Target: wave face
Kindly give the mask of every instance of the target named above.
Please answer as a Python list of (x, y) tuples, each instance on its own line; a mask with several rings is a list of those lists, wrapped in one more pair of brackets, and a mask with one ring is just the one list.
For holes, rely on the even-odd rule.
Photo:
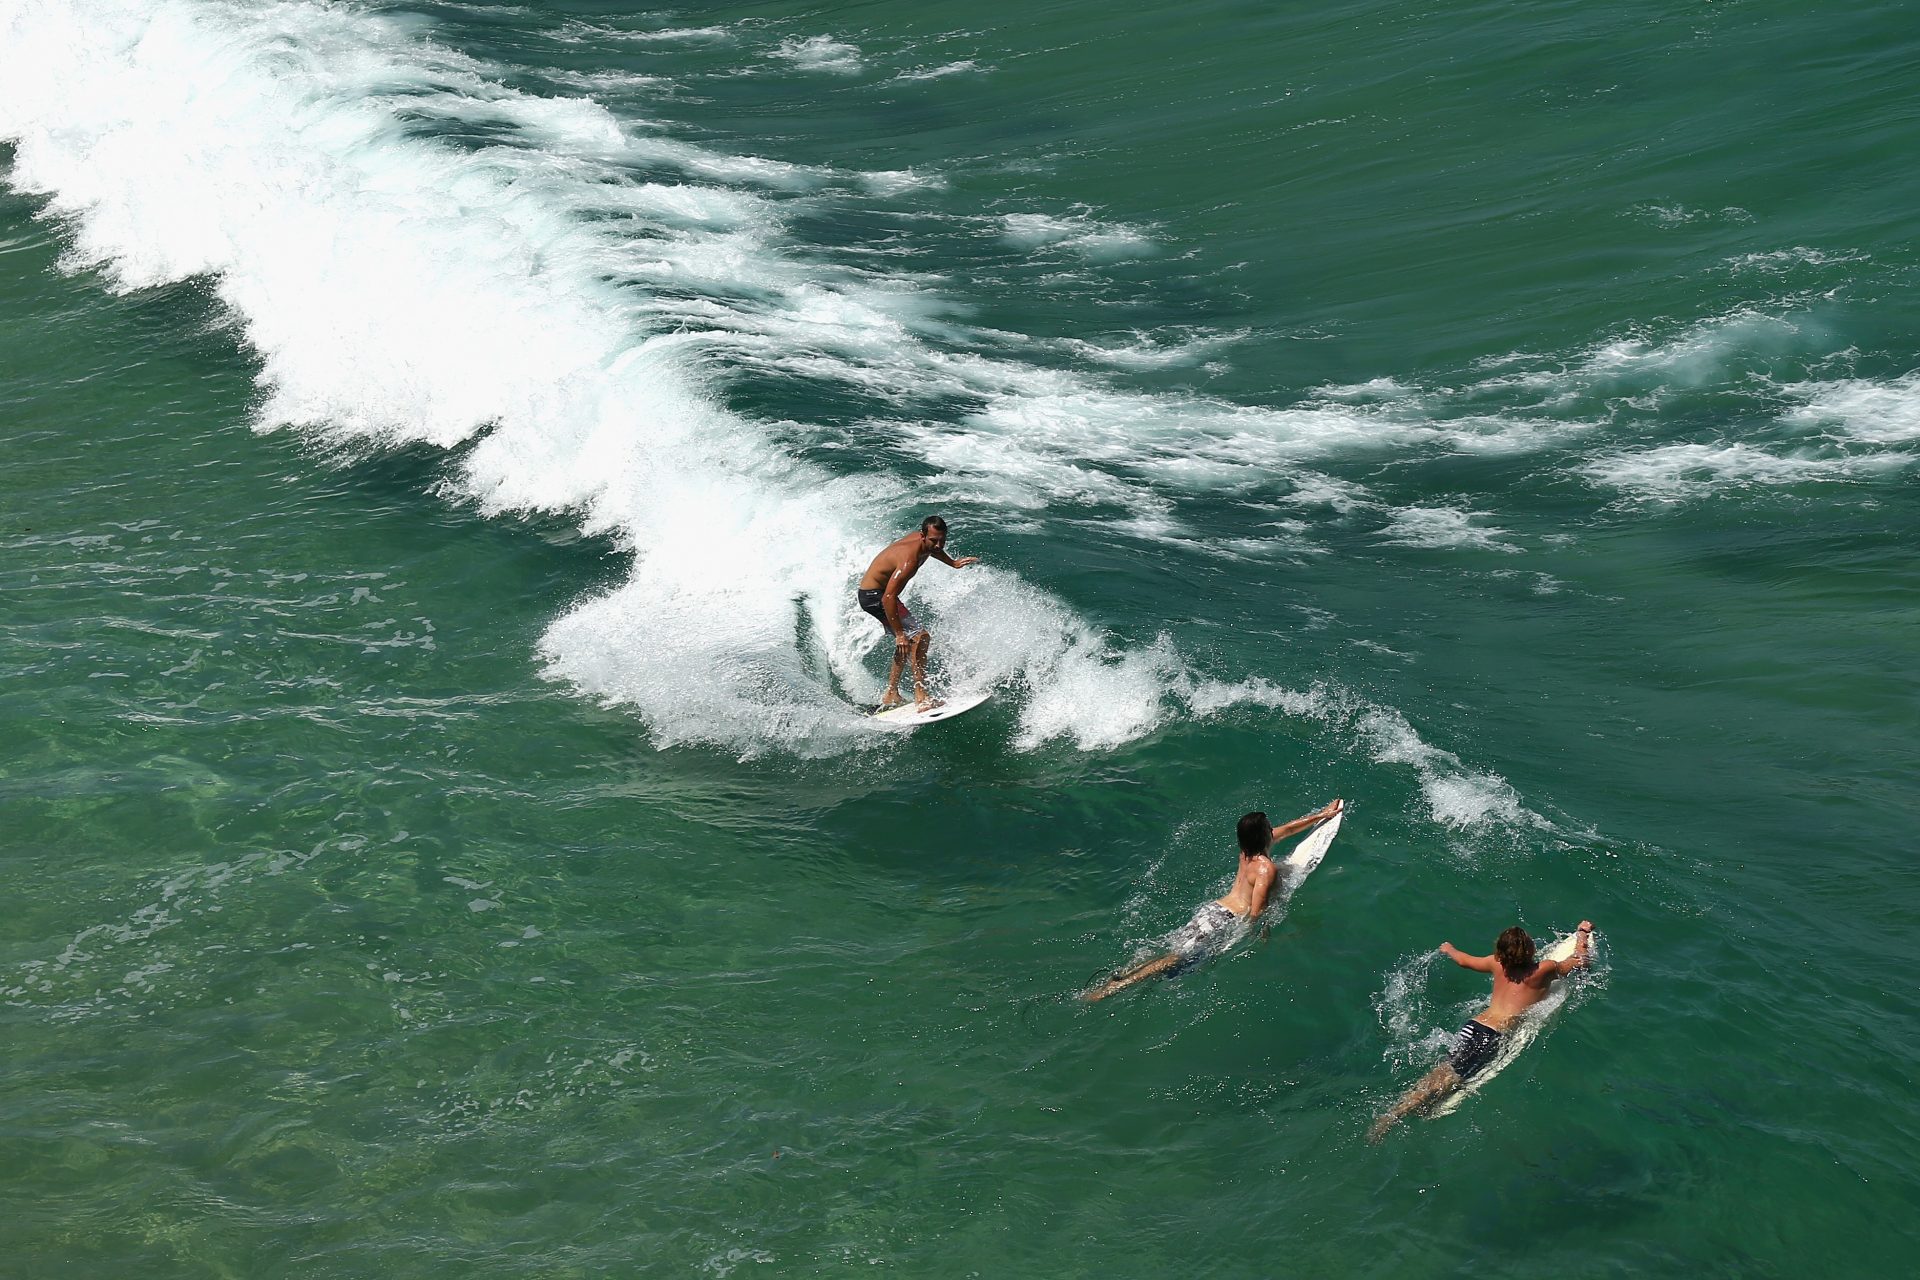
[[(1188, 329), (1099, 341), (1037, 338), (962, 323), (932, 281), (899, 266), (915, 250), (887, 240), (839, 257), (809, 247), (795, 225), (820, 206), (897, 202), (940, 186), (939, 176), (794, 164), (700, 147), (590, 97), (597, 87), (644, 95), (649, 77), (552, 76), (580, 93), (545, 95), (512, 86), (527, 79), (438, 44), (415, 21), (342, 4), (13, 0), (0, 4), (0, 134), (17, 148), (9, 179), (70, 228), (69, 268), (96, 270), (119, 291), (204, 279), (259, 358), (258, 429), (295, 431), (329, 448), (448, 450), (451, 493), (488, 513), (562, 516), (631, 556), (624, 581), (562, 613), (539, 646), (550, 676), (640, 716), (657, 744), (708, 743), (737, 754), (831, 755), (878, 741), (850, 704), (877, 699), (877, 629), (852, 607), (850, 584), (866, 558), (933, 503), (1023, 519), (1096, 520), (1135, 543), (1250, 560), (1317, 552), (1303, 510), (1371, 522), (1378, 546), (1524, 552), (1494, 511), (1387, 498), (1327, 468), (1345, 458), (1534, 458), (1608, 502), (1624, 497), (1681, 500), (1740, 486), (1852, 480), (1905, 470), (1914, 459), (1913, 382), (1856, 380), (1797, 355), (1809, 344), (1792, 301), (1556, 358), (1516, 354), (1437, 387), (1380, 379), (1319, 389), (1280, 409), (1116, 381), (1216, 361), (1250, 334)], [(914, 587), (948, 670), (1020, 695), (1016, 747), (1112, 748), (1178, 717), (1277, 704), (1345, 730), (1376, 760), (1412, 766), (1441, 821), (1533, 820), (1501, 782), (1422, 742), (1402, 715), (1344, 690), (1279, 691), (1258, 673), (1210, 678), (1164, 637), (1129, 647), (1016, 573), (986, 565), (959, 575), (932, 569)], [(1175, 252), (1155, 230), (1060, 210), (980, 213), (980, 237), (1057, 261), (1063, 277)], [(1649, 441), (1632, 429), (1633, 406), (1777, 375), (1768, 435), (1752, 440)], [(858, 399), (863, 411), (833, 426), (757, 417), (728, 403), (728, 379), (753, 374), (806, 381)], [(867, 73), (860, 49), (823, 35), (740, 56), (831, 78)], [(1184, 510), (1196, 494), (1244, 500), (1274, 517), (1251, 535), (1202, 540)], [(614, 32), (561, 25), (553, 39), (726, 45), (728, 27)], [(1763, 275), (1810, 261), (1803, 254), (1733, 264)]]
[[(875, 629), (851, 607), (849, 576), (901, 523), (907, 491), (888, 476), (835, 477), (797, 458), (761, 426), (723, 408), (702, 371), (698, 349), (653, 292), (663, 282), (806, 308), (846, 308), (848, 324), (891, 329), (886, 291), (825, 287), (778, 251), (779, 210), (753, 191), (634, 179), (637, 169), (679, 170), (683, 177), (814, 184), (826, 178), (661, 142), (586, 99), (545, 98), (506, 90), (470, 60), (423, 40), (403, 23), (344, 7), (294, 3), (255, 8), (209, 3), (71, 5), (30, 1), (2, 9), (8, 62), (0, 131), (18, 146), (12, 182), (42, 195), (73, 230), (69, 267), (98, 269), (122, 291), (202, 277), (237, 319), (260, 361), (259, 429), (297, 429), (327, 443), (457, 450), (457, 492), (489, 512), (566, 514), (634, 555), (627, 581), (559, 618), (542, 643), (552, 674), (639, 712), (660, 744), (705, 741), (747, 754), (773, 747), (814, 754), (875, 740), (833, 684), (870, 701), (878, 686), (861, 662)], [(1085, 624), (1044, 593), (991, 568), (952, 588), (921, 592), (949, 654), (978, 680), (1064, 689), (1028, 703), (1026, 740), (1073, 734), (1091, 746), (1131, 736), (1155, 718), (1150, 692)], [(500, 133), (497, 144), (460, 148), (420, 135), (420, 121)], [(1104, 722), (1063, 713), (1068, 696), (1111, 708)], [(947, 605), (964, 596), (968, 622), (948, 625)]]

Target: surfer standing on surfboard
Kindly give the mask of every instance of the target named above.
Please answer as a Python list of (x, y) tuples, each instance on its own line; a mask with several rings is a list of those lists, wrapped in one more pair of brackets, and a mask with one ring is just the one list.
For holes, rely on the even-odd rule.
[(1579, 925), (1573, 954), (1565, 960), (1535, 960), (1535, 941), (1517, 925), (1499, 934), (1493, 955), (1472, 956), (1443, 941), (1439, 951), (1459, 966), (1493, 975), (1493, 994), (1488, 1009), (1463, 1025), (1446, 1060), (1433, 1069), (1370, 1127), (1369, 1142), (1378, 1142), (1393, 1124), (1416, 1110), (1441, 1101), (1496, 1058), (1506, 1033), (1520, 1015), (1547, 997), (1553, 981), (1588, 964), (1592, 924), (1584, 919)]
[(1265, 909), (1279, 873), (1270, 853), (1275, 842), (1306, 830), (1340, 813), (1343, 801), (1336, 799), (1324, 808), (1274, 828), (1263, 811), (1245, 814), (1238, 823), (1239, 866), (1233, 885), (1224, 897), (1202, 905), (1188, 923), (1167, 937), (1168, 952), (1130, 968), (1082, 996), (1087, 1001), (1098, 1001), (1142, 980), (1193, 965), (1225, 947), (1245, 922), (1255, 919)]
[(924, 712), (940, 704), (928, 695), (924, 683), (925, 661), (931, 635), (900, 600), (900, 593), (929, 556), (957, 569), (976, 563), (977, 557), (950, 558), (944, 549), (947, 538), (947, 524), (939, 515), (925, 517), (918, 532), (904, 535), (877, 555), (861, 578), (855, 597), (860, 608), (881, 622), (896, 643), (888, 683), (879, 708), (882, 712), (903, 703), (898, 686), (906, 660), (911, 659), (915, 707)]

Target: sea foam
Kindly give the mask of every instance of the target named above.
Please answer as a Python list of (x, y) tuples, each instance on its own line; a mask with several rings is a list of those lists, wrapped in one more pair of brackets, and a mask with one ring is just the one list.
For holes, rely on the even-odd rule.
[[(999, 506), (1117, 508), (1120, 533), (1177, 538), (1182, 497), (1239, 488), (1364, 501), (1363, 491), (1306, 469), (1328, 453), (1490, 439), (1512, 423), (1437, 424), (1389, 407), (1322, 402), (1281, 410), (1116, 389), (1101, 378), (1003, 357), (993, 336), (958, 327), (924, 280), (827, 264), (788, 239), (787, 207), (822, 193), (911, 192), (912, 184), (700, 148), (591, 100), (510, 90), (495, 70), (365, 9), (292, 0), (263, 8), (213, 0), (10, 0), (0, 7), (0, 133), (17, 147), (10, 182), (43, 196), (70, 236), (68, 266), (98, 269), (117, 290), (202, 278), (233, 315), (260, 363), (258, 426), (361, 447), (430, 446), (450, 451), (453, 493), (486, 512), (562, 514), (631, 557), (625, 577), (565, 611), (538, 646), (547, 672), (591, 697), (634, 709), (658, 744), (707, 742), (737, 753), (828, 753), (879, 741), (850, 704), (876, 697), (879, 630), (853, 608), (848, 584), (863, 562), (932, 493), (980, 483)], [(1001, 569), (925, 573), (914, 589), (949, 669), (1020, 695), (1016, 746), (1113, 747), (1219, 702), (1169, 640), (1124, 649), (1047, 592)], [(873, 443), (918, 451), (936, 472), (923, 490), (882, 474), (836, 477), (793, 448), (824, 428), (753, 421), (725, 407), (708, 371), (728, 365), (845, 382), (904, 411)], [(1011, 224), (1012, 233), (1083, 253), (1136, 233), (1078, 216)], [(937, 405), (972, 404), (956, 424)], [(655, 33), (705, 41), (721, 31)]]
[[(661, 744), (704, 740), (744, 754), (773, 748), (811, 754), (875, 740), (849, 702), (873, 698), (878, 684), (864, 660), (879, 632), (852, 608), (848, 583), (864, 557), (894, 533), (910, 496), (886, 478), (835, 479), (777, 446), (764, 428), (724, 409), (704, 382), (694, 340), (668, 333), (647, 280), (753, 290), (785, 301), (788, 317), (837, 310), (836, 330), (899, 346), (901, 291), (825, 289), (767, 247), (782, 235), (777, 209), (752, 193), (580, 181), (579, 161), (637, 156), (747, 182), (786, 174), (663, 143), (584, 99), (543, 99), (488, 84), (467, 60), (363, 11), (296, 2), (263, 9), (179, 0), (150, 4), (21, 0), (0, 11), (0, 44), (8, 50), (0, 132), (17, 146), (12, 183), (45, 196), (72, 236), (68, 266), (98, 268), (118, 290), (202, 277), (238, 319), (261, 364), (259, 426), (384, 447), (421, 443), (457, 452), (456, 490), (488, 512), (565, 513), (632, 554), (628, 579), (560, 617), (540, 644), (549, 672), (592, 696), (634, 707)], [(1161, 717), (1160, 652), (1121, 654), (1056, 600), (1010, 574), (983, 570), (919, 594), (951, 665), (980, 681), (1035, 688), (1019, 729), (1023, 746), (1064, 736), (1091, 747), (1126, 741)], [(511, 123), (515, 143), (467, 151), (409, 132), (394, 107), (402, 99), (411, 113)], [(589, 199), (652, 232), (640, 239), (578, 216)]]

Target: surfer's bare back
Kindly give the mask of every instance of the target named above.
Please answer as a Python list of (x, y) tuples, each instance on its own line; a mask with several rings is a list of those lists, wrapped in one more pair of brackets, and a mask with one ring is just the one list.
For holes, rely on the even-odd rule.
[(1524, 1013), (1547, 997), (1552, 982), (1588, 964), (1593, 923), (1583, 920), (1579, 926), (1573, 955), (1564, 960), (1535, 960), (1535, 943), (1523, 928), (1514, 925), (1500, 934), (1492, 955), (1474, 957), (1446, 942), (1438, 950), (1461, 967), (1492, 974), (1493, 992), (1488, 1009), (1463, 1025), (1448, 1056), (1374, 1123), (1367, 1137), (1377, 1143), (1392, 1125), (1412, 1112), (1439, 1103), (1495, 1059), (1508, 1028)]
[(906, 534), (878, 553), (859, 582), (856, 595), (859, 608), (879, 620), (896, 642), (888, 683), (879, 708), (884, 711), (903, 702), (898, 689), (904, 663), (911, 658), (915, 705), (922, 712), (938, 705), (925, 690), (925, 660), (932, 636), (899, 599), (901, 592), (929, 556), (957, 569), (976, 563), (978, 557), (951, 558), (946, 552), (947, 524), (939, 515), (925, 517), (918, 532)]
[(1240, 852), (1237, 875), (1227, 895), (1201, 906), (1189, 922), (1167, 938), (1167, 952), (1130, 968), (1082, 996), (1089, 1001), (1101, 1000), (1137, 982), (1195, 964), (1224, 947), (1236, 935), (1242, 923), (1256, 919), (1266, 907), (1279, 873), (1270, 855), (1275, 842), (1311, 828), (1341, 812), (1343, 802), (1337, 798), (1322, 809), (1274, 828), (1263, 811), (1248, 813), (1239, 820), (1236, 834)]

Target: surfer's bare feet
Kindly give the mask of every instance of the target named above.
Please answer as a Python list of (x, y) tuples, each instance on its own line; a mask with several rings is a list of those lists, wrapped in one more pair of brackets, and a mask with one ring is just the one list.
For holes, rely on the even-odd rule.
[(915, 706), (916, 710), (923, 713), (937, 708), (943, 704), (943, 700), (931, 697), (924, 689), (916, 690), (915, 697)]
[(905, 705), (905, 701), (896, 691), (883, 696), (876, 713), (883, 712)]

